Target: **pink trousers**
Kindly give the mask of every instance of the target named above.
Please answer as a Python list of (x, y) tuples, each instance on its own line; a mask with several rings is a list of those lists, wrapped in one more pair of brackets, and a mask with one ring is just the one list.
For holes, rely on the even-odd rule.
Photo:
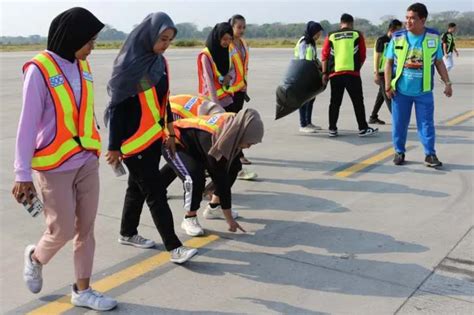
[(98, 207), (99, 193), (99, 177), (98, 170), (99, 164), (98, 160), (91, 160), (78, 169), (62, 172), (36, 172), (38, 183), (44, 204), (44, 212), (47, 228), (37, 245), (35, 251), (35, 255), (42, 264), (47, 264), (50, 260), (69, 240), (73, 239), (74, 253), (74, 263), (76, 279), (90, 278), (92, 272), (93, 260), (95, 248), (94, 225)]

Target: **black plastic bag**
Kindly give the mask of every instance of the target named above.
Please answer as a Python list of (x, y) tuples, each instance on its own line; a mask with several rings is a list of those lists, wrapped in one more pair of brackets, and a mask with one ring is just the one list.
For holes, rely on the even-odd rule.
[(276, 99), (277, 103), (275, 120), (284, 117), (298, 109), (305, 103), (313, 98), (324, 90), (325, 88), (322, 83), (322, 77), (320, 65), (317, 61), (312, 61), (301, 59), (292, 59), (284, 77), (283, 84), (278, 86), (276, 90)]

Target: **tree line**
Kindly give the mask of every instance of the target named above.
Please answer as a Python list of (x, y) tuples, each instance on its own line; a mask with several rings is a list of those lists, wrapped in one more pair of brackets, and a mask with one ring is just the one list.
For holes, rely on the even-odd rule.
[[(251, 39), (260, 38), (264, 39), (283, 38), (292, 39), (300, 37), (304, 32), (306, 23), (294, 23), (286, 24), (278, 23), (266, 23), (261, 25), (253, 24), (248, 24), (245, 37)], [(458, 28), (457, 36), (474, 36), (474, 11), (465, 12), (451, 11), (444, 11), (446, 12), (432, 13), (429, 18), (426, 26), (439, 30), (441, 33), (445, 31), (448, 23), (453, 22), (457, 24)], [(375, 25), (367, 19), (355, 17), (355, 28), (363, 33), (368, 37), (376, 37), (380, 36), (386, 32), (389, 21), (398, 17), (391, 15), (386, 15), (380, 18), (382, 22), (378, 25)], [(193, 23), (178, 23), (176, 26), (178, 30), (177, 40), (190, 40), (192, 39), (201, 40), (205, 39), (212, 29), (209, 25), (201, 30)], [(38, 35), (33, 35), (25, 37), (21, 36), (14, 37), (0, 36), (0, 45), (42, 44), (46, 42), (46, 38)], [(99, 34), (98, 41), (122, 41), (126, 38), (127, 34), (114, 28), (107, 24)], [(339, 23), (332, 23), (327, 20), (319, 21), (327, 33), (339, 29)]]

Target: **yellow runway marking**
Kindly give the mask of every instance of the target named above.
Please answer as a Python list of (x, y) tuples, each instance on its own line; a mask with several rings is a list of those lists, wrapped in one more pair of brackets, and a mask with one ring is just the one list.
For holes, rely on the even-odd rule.
[[(170, 254), (167, 252), (162, 252), (160, 253), (119, 271), (96, 282), (91, 285), (94, 289), (100, 292), (107, 292), (139, 277), (169, 262)], [(40, 307), (28, 313), (32, 315), (49, 314), (60, 314), (74, 307), (70, 302), (70, 295), (64, 296), (57, 300)], [(202, 237), (193, 238), (184, 243), (185, 246), (196, 248), (204, 247), (206, 245), (219, 239), (219, 236), (215, 235), (210, 235)]]
[(357, 172), (359, 172), (364, 169), (393, 155), (394, 155), (394, 151), (392, 147), (373, 156), (353, 165), (343, 170), (336, 173), (335, 176), (343, 178), (348, 177), (352, 175)]
[(468, 112), (457, 117), (453, 119), (452, 119), (445, 124), (448, 126), (453, 126), (461, 123), (473, 117), (474, 117), (474, 110), (472, 110)]

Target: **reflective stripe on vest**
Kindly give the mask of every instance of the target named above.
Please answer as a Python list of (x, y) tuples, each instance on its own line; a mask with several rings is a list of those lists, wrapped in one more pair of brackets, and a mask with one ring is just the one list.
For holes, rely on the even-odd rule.
[[(216, 89), (216, 95), (219, 100), (224, 98), (229, 95), (233, 96), (233, 88), (229, 87), (230, 88), (223, 87), (219, 81), (219, 77), (223, 77), (217, 68), (216, 64), (214, 62), (211, 53), (207, 47), (202, 50), (197, 59), (198, 73), (199, 84), (198, 91), (200, 95), (204, 95), (210, 98), (210, 95), (204, 93), (205, 80), (203, 76), (203, 71), (201, 61), (202, 55), (205, 55), (210, 61), (213, 72), (214, 81), (214, 85)], [(229, 57), (229, 69), (231, 61), (230, 56)]]
[(189, 118), (193, 117), (198, 116), (199, 108), (204, 102), (208, 101), (203, 98), (190, 95), (177, 95), (175, 96), (171, 96), (169, 100), (170, 100), (171, 109), (174, 114), (182, 118)]
[(243, 47), (245, 51), (245, 59), (241, 54), (239, 49), (235, 46), (233, 42), (229, 45), (231, 59), (233, 63), (234, 68), (236, 72), (236, 78), (231, 88), (232, 88), (235, 93), (243, 89), (247, 86), (247, 76), (248, 68), (249, 52), (248, 47), (246, 43), (243, 39), (240, 39)]
[(330, 70), (331, 72), (352, 71), (358, 71), (360, 67), (355, 64), (355, 56), (358, 52), (359, 48), (358, 44), (356, 44), (359, 38), (359, 33), (356, 31), (349, 30), (345, 31), (338, 31), (333, 33), (329, 35), (329, 40), (332, 45), (331, 50), (331, 56), (334, 60), (334, 66)]
[(374, 47), (374, 69), (379, 73), (383, 73), (384, 71), (386, 61), (385, 54), (388, 43), (384, 43), (384, 48), (382, 53), (378, 53), (381, 54), (378, 65), (376, 55), (377, 54), (376, 50), (377, 42), (375, 42)]
[[(313, 46), (307, 44), (305, 52), (305, 59), (311, 61), (315, 60), (316, 55)], [(298, 41), (294, 49), (294, 55), (295, 59), (300, 59), (300, 43), (304, 40), (304, 36), (298, 40)]]
[[(436, 52), (439, 44), (439, 35), (428, 31), (426, 31), (422, 43), (422, 52), (423, 74), (423, 92), (429, 92), (433, 89), (432, 82), (432, 70), (436, 56)], [(395, 59), (396, 65), (395, 78), (391, 82), (391, 86), (393, 90), (396, 90), (396, 83), (402, 74), (408, 53), (409, 45), (406, 38), (407, 30), (394, 35), (394, 44), (396, 60)]]
[(151, 88), (142, 92), (138, 95), (141, 108), (141, 116), (139, 128), (135, 133), (122, 144), (121, 149), (122, 154), (127, 157), (137, 154), (149, 147), (152, 144), (163, 136), (163, 128), (160, 124), (162, 117), (165, 117), (165, 113), (167, 101), (165, 98), (164, 106), (160, 106), (155, 87), (151, 87)]
[(78, 70), (80, 75), (81, 85), (81, 101), (79, 110), (71, 87), (65, 76), (52, 56), (48, 52), (44, 52), (37, 55), (23, 66), (24, 73), (32, 63), (38, 67), (46, 83), (55, 107), (56, 119), (56, 133), (53, 141), (45, 147), (36, 150), (32, 159), (32, 168), (39, 171), (51, 170), (56, 168), (75, 154), (84, 150), (94, 151), (99, 157), (101, 147), (100, 136), (96, 128), (94, 117), (93, 90), (92, 77), (87, 61), (78, 60)]
[(220, 130), (224, 124), (228, 117), (236, 115), (236, 113), (221, 113), (209, 116), (204, 116), (182, 119), (173, 122), (174, 127), (176, 136), (177, 136), (178, 140), (181, 140), (179, 129), (181, 128), (184, 129), (193, 128), (202, 130), (212, 134), (214, 134)]

